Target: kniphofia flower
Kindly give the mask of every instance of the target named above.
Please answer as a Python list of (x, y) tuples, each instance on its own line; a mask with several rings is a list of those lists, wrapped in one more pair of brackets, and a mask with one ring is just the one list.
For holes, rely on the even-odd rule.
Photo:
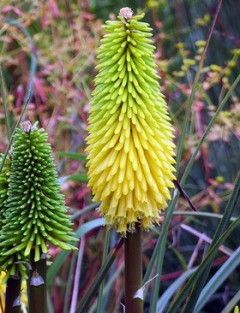
[(46, 132), (43, 128), (38, 129), (28, 121), (21, 124), (21, 128), (17, 128), (14, 135), (13, 148), (8, 186), (7, 197), (2, 205), (5, 209), (3, 224), (0, 234), (0, 270), (7, 270), (8, 275), (14, 275), (18, 273), (25, 277), (25, 268), (31, 251), (34, 250), (34, 261), (36, 262), (40, 260), (42, 254), (48, 252), (48, 242), (67, 250), (76, 248), (67, 242), (77, 239), (73, 236), (72, 225), (69, 219), (63, 196), (60, 192), (60, 186), (58, 180), (50, 145), (47, 141), (48, 136)]
[[(3, 165), (2, 170), (0, 173), (0, 232), (4, 224), (5, 214), (7, 207), (6, 209), (7, 197), (8, 190), (10, 171), (10, 166), (11, 162), (9, 157), (6, 157), (5, 161)], [(2, 161), (3, 163), (3, 155), (0, 155), (0, 165)]]
[(148, 229), (155, 222), (159, 222), (159, 214), (167, 205), (166, 201), (171, 198), (169, 189), (174, 187), (174, 157), (173, 130), (164, 97), (161, 93), (154, 61), (154, 46), (151, 39), (151, 29), (147, 23), (140, 22), (144, 14), (133, 16), (130, 8), (125, 8), (120, 11), (117, 21), (107, 21), (104, 27), (106, 33), (102, 39), (98, 54), (98, 66), (99, 72), (95, 79), (96, 87), (93, 93), (90, 111), (87, 143), (89, 175), (89, 185), (92, 189), (94, 196), (94, 201), (101, 201), (100, 212), (106, 219), (107, 224), (116, 226), (117, 231), (125, 234), (127, 230), (132, 230), (136, 223), (141, 223), (143, 228)]

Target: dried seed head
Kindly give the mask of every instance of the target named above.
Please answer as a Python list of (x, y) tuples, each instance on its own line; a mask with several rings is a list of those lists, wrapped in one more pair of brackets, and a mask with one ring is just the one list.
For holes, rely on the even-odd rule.
[(30, 121), (24, 121), (26, 122), (22, 122), (20, 125), (21, 129), (25, 132), (30, 132), (32, 129), (32, 125)]
[(128, 7), (125, 7), (119, 10), (121, 11), (119, 12), (120, 16), (121, 16), (125, 19), (128, 20), (132, 17), (133, 13), (133, 10), (132, 9)]

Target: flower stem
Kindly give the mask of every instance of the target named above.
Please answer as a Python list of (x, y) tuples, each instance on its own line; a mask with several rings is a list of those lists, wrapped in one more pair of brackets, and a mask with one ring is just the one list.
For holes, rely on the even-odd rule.
[(47, 313), (47, 293), (46, 274), (47, 270), (46, 259), (46, 255), (42, 255), (41, 259), (35, 263), (34, 258), (34, 249), (31, 253), (31, 264), (30, 277), (28, 283), (28, 293), (29, 309), (29, 313)]
[(125, 313), (143, 313), (143, 301), (139, 298), (134, 298), (135, 293), (142, 287), (142, 262), (141, 239), (141, 225), (137, 224), (135, 233), (128, 232), (124, 242), (125, 244)]
[(5, 313), (20, 313), (21, 311), (20, 293), (21, 287), (21, 280), (19, 277), (15, 276), (10, 276), (7, 281), (6, 295), (5, 302)]

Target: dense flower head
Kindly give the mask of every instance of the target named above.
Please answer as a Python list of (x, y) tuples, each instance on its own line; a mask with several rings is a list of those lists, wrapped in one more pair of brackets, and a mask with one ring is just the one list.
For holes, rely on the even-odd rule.
[[(8, 203), (8, 193), (10, 178), (11, 159), (8, 155), (4, 162), (2, 170), (0, 174), (0, 234), (3, 233), (3, 227), (5, 224), (7, 215)], [(17, 252), (9, 256), (4, 255), (4, 252), (8, 251), (9, 246), (4, 248), (0, 248), (0, 270), (8, 270), (8, 275), (5, 276), (5, 281), (9, 275), (14, 275), (17, 273), (21, 273), (21, 276), (26, 276), (26, 265), (23, 261), (24, 257), (23, 253)], [(2, 155), (0, 162), (3, 162), (4, 159)]]
[(24, 268), (18, 268), (24, 265), (31, 250), (34, 250), (34, 258), (36, 262), (41, 258), (41, 254), (48, 252), (47, 243), (49, 242), (64, 249), (70, 249), (75, 248), (66, 242), (74, 239), (72, 229), (72, 225), (67, 215), (67, 209), (65, 205), (63, 196), (60, 192), (60, 187), (57, 179), (57, 175), (51, 153), (51, 148), (49, 143), (47, 143), (47, 134), (44, 129), (39, 129), (32, 127), (30, 123), (23, 123), (22, 129), (18, 128), (14, 136), (13, 150), (11, 164), (7, 197), (5, 205), (4, 222), (0, 234), (0, 270), (8, 270), (13, 276), (17, 271), (24, 275)]
[[(9, 182), (10, 170), (10, 166), (11, 162), (9, 157), (7, 155), (7, 157), (4, 162), (1, 173), (0, 174), (0, 232), (4, 223), (7, 199), (8, 188)], [(2, 161), (3, 163), (3, 155), (0, 155), (0, 165)]]
[(116, 226), (118, 232), (125, 234), (127, 230), (132, 230), (136, 223), (141, 223), (143, 228), (148, 229), (154, 222), (159, 222), (159, 214), (167, 205), (166, 201), (171, 198), (169, 188), (173, 188), (174, 172), (174, 157), (173, 130), (164, 97), (160, 92), (153, 51), (155, 49), (151, 39), (151, 29), (147, 23), (140, 22), (144, 15), (133, 16), (130, 8), (125, 8), (120, 11), (117, 21), (107, 21), (103, 29), (107, 32), (102, 39), (98, 54), (98, 66), (99, 72), (95, 80), (96, 86), (92, 97), (88, 127), (89, 135), (87, 139), (88, 147), (89, 186), (91, 186), (94, 196), (94, 201), (101, 201), (100, 212), (106, 219), (107, 224)]

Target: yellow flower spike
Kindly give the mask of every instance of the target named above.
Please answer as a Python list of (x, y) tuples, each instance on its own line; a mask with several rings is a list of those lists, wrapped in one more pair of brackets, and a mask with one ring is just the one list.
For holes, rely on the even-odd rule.
[(122, 8), (118, 17), (118, 21), (107, 21), (103, 27), (106, 33), (102, 40), (98, 53), (98, 66), (99, 72), (95, 79), (96, 87), (92, 95), (88, 129), (89, 133), (87, 140), (89, 186), (91, 187), (94, 195), (94, 201), (101, 201), (100, 212), (106, 219), (107, 224), (115, 226), (117, 231), (125, 235), (127, 231), (132, 231), (135, 227), (136, 223), (140, 223), (144, 229), (149, 229), (153, 223), (158, 223), (160, 219), (159, 214), (167, 206), (166, 201), (170, 199), (170, 193), (169, 189), (174, 187), (174, 157), (173, 130), (164, 97), (161, 93), (153, 54), (154, 48), (151, 38), (151, 29), (147, 23), (140, 22), (144, 14), (133, 16), (132, 10), (128, 8)]

